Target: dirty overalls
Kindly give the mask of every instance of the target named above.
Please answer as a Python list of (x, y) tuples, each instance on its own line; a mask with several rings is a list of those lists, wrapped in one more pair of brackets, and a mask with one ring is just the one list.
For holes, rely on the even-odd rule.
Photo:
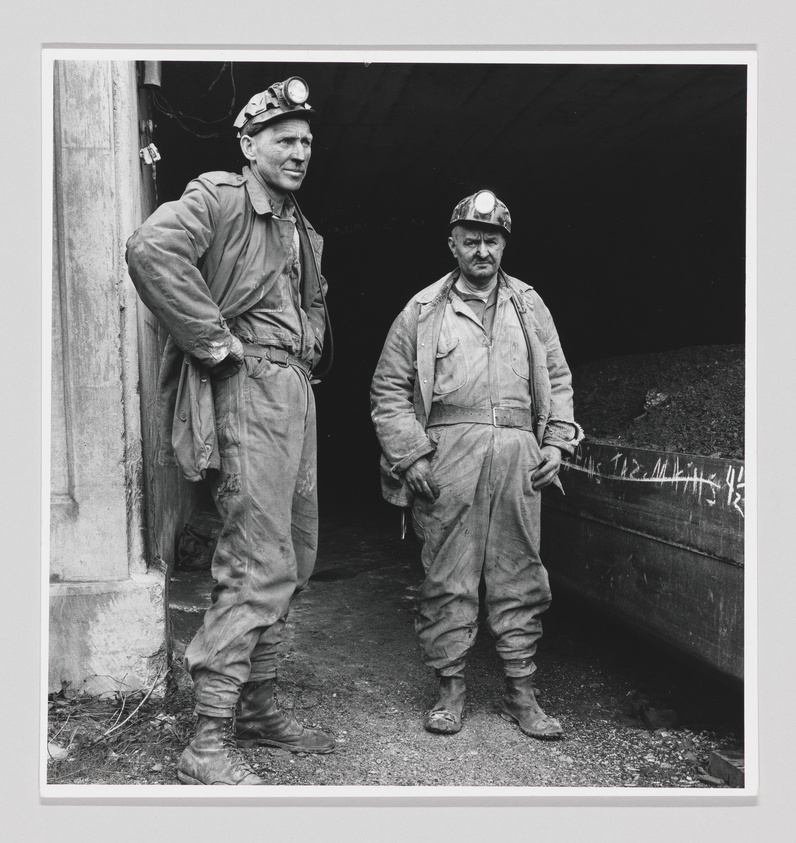
[(300, 305), (299, 241), (294, 220), (289, 214), (284, 218), (272, 217), (266, 261), (281, 275), (255, 307), (229, 322), (231, 330), (244, 342), (245, 363), (230, 376), (214, 378), (214, 395), (220, 470), (210, 481), (214, 499), (224, 522), (212, 564), (212, 573), (217, 582), (202, 626), (186, 650), (185, 663), (194, 681), (197, 713), (215, 717), (229, 717), (236, 706), (241, 684), (275, 677), (277, 651), (293, 594), (305, 586), (313, 569), (317, 547), (316, 420), (314, 399), (308, 373), (314, 345), (313, 332)]
[[(505, 675), (520, 677), (534, 672), (533, 658), (541, 631), (540, 617), (551, 602), (548, 577), (539, 557), (541, 491), (532, 489), (531, 476), (542, 460), (531, 417), (528, 351), (520, 323), (506, 286), (500, 283), (492, 293), (492, 306), (474, 308), (483, 312), (483, 321), (454, 290), (447, 300), (437, 349), (433, 401), (426, 432), (436, 449), (431, 458), (432, 473), (441, 493), (434, 503), (416, 496), (413, 506), (413, 524), (423, 544), (422, 561), (426, 577), (420, 589), (416, 632), (425, 663), (447, 677), (461, 673), (476, 636), (479, 604), (479, 583), (483, 575), (486, 588), (486, 622), (504, 664)], [(493, 417), (490, 407), (500, 408)]]

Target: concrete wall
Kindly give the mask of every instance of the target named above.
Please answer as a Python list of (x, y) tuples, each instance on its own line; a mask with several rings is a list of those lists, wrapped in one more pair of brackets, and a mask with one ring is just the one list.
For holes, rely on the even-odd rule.
[(49, 687), (55, 691), (64, 683), (91, 694), (150, 686), (166, 664), (166, 568), (156, 553), (147, 563), (139, 388), (137, 297), (126, 273), (123, 245), (151, 203), (142, 191), (136, 75), (134, 62), (73, 61), (56, 63), (54, 85), (54, 216), (50, 566)]

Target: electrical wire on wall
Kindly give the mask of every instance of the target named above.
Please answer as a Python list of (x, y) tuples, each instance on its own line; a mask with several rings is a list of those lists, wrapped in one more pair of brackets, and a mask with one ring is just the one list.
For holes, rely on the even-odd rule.
[[(233, 62), (224, 62), (218, 74), (209, 86), (207, 90), (199, 99), (199, 103), (210, 94), (225, 75), (228, 67), (229, 82), (231, 89), (230, 101), (226, 113), (216, 119), (206, 119), (195, 114), (186, 112), (172, 105), (166, 98), (159, 87), (149, 87), (150, 97), (152, 106), (167, 117), (174, 120), (184, 131), (198, 138), (206, 139), (224, 136), (229, 133), (227, 122), (232, 117), (235, 111), (236, 89), (234, 75)], [(195, 130), (185, 121), (192, 121), (207, 127), (225, 124), (225, 128), (221, 130), (205, 132)]]

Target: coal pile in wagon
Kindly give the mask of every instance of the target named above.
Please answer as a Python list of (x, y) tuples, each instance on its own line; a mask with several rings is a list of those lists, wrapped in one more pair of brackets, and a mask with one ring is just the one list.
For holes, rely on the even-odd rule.
[(625, 356), (589, 362), (573, 368), (576, 418), (585, 429), (588, 441), (616, 444), (669, 452), (735, 459), (744, 459), (744, 418), (745, 366), (743, 345), (713, 345), (693, 347), (673, 351)]

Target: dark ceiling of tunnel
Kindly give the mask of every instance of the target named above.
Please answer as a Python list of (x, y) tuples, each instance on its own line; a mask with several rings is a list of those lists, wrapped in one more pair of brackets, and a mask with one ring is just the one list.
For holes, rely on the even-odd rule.
[(161, 89), (154, 96), (154, 139), (163, 157), (157, 168), (158, 201), (177, 198), (190, 178), (209, 170), (239, 170), (244, 162), (231, 123), (251, 95), (294, 74), (307, 80), (314, 110), (312, 163), (298, 196), (302, 209), (325, 239), (324, 265), (336, 342), (336, 365), (316, 395), (334, 417), (347, 410), (326, 429), (337, 447), (324, 458), (339, 470), (349, 452), (375, 447), (366, 405), (369, 381), (390, 322), (413, 294), (454, 267), (446, 242), (449, 215), (461, 197), (487, 186), (511, 209), (514, 230), (503, 261), (506, 271), (533, 285), (551, 309), (570, 364), (604, 357), (701, 345), (743, 342), (745, 322), (746, 74), (745, 65), (436, 63), (412, 64), (163, 62)]
[[(744, 142), (745, 132), (746, 76), (744, 66), (706, 65), (438, 64), (262, 63), (164, 62), (162, 93), (173, 108), (187, 115), (181, 122), (199, 135), (220, 131), (221, 137), (195, 140), (187, 157), (185, 144), (194, 136), (177, 128), (176, 121), (156, 112), (159, 139), (166, 150), (174, 144), (176, 154), (162, 163), (164, 198), (172, 198), (199, 169), (239, 169), (241, 159), (231, 122), (252, 94), (290, 75), (300, 75), (309, 81), (315, 138), (312, 171), (301, 191), (331, 220), (342, 211), (350, 225), (365, 225), (373, 210), (412, 212), (416, 220), (443, 216), (465, 194), (487, 183), (500, 195), (521, 197), (527, 191), (542, 194), (556, 183), (584, 177), (607, 160), (633, 159), (652, 146), (695, 151)], [(200, 122), (222, 119), (214, 125)]]

